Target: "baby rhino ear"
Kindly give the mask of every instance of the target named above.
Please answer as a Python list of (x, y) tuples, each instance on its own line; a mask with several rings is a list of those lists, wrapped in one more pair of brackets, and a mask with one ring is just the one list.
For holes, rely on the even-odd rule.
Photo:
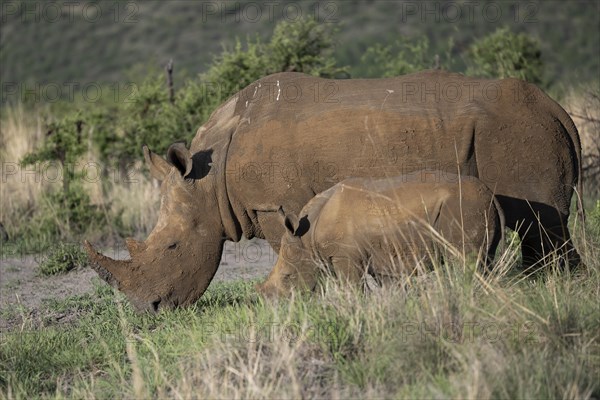
[(282, 206), (280, 206), (278, 210), (278, 214), (281, 221), (286, 229), (290, 234), (294, 235), (298, 226), (298, 219), (296, 215), (292, 213), (290, 213), (286, 214), (283, 210)]
[(310, 227), (310, 223), (308, 219), (308, 214), (299, 219), (295, 214), (291, 213), (286, 214), (281, 206), (279, 207), (278, 213), (281, 221), (288, 232), (293, 235), (299, 237), (303, 236), (307, 232)]

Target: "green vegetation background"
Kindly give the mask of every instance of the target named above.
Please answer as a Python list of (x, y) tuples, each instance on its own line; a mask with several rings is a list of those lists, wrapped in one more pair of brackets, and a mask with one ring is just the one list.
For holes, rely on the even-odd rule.
[[(352, 77), (370, 77), (370, 60), (360, 60), (366, 49), (375, 44), (389, 44), (400, 38), (414, 39), (424, 36), (431, 42), (430, 54), (442, 53), (450, 36), (455, 40), (452, 54), (456, 60), (456, 69), (464, 71), (465, 65), (460, 55), (476, 40), (504, 26), (516, 33), (525, 33), (540, 40), (542, 61), (545, 66), (543, 81), (549, 87), (596, 79), (600, 68), (599, 2), (593, 1), (512, 1), (446, 2), (442, 1), (414, 2), (357, 0), (353, 1), (272, 1), (272, 19), (265, 3), (240, 1), (223, 3), (185, 0), (116, 2), (112, 0), (94, 2), (103, 13), (96, 19), (93, 8), (84, 9), (89, 1), (80, 1), (71, 18), (66, 15), (52, 23), (53, 10), (38, 9), (40, 16), (36, 21), (35, 3), (44, 8), (44, 2), (1, 0), (2, 22), (0, 29), (0, 81), (21, 84), (77, 82), (94, 82), (111, 84), (140, 79), (147, 64), (164, 65), (171, 57), (176, 63), (175, 82), (180, 85), (184, 76), (193, 76), (206, 71), (214, 54), (219, 54), (223, 43), (232, 45), (236, 37), (268, 38), (276, 23), (287, 15), (288, 20), (295, 19), (298, 9), (306, 17), (317, 15), (320, 22), (339, 24), (334, 56), (341, 65), (349, 65)], [(261, 5), (260, 17), (256, 17), (255, 7), (247, 4)]]

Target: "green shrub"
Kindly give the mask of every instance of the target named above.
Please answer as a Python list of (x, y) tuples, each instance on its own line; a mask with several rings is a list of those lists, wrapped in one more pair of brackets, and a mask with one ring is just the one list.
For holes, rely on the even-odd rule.
[(69, 114), (63, 119), (59, 121), (53, 121), (47, 124), (46, 139), (41, 147), (34, 152), (25, 155), (20, 163), (25, 166), (45, 162), (53, 162), (58, 161), (60, 164), (64, 190), (68, 190), (70, 182), (76, 178), (75, 165), (78, 160), (85, 152), (87, 148), (86, 143), (83, 137), (83, 126), (85, 123), (79, 111)]
[(600, 240), (600, 200), (597, 200), (594, 208), (588, 213), (587, 218), (587, 224), (589, 232), (591, 233), (594, 239)]
[(43, 275), (53, 275), (65, 273), (75, 268), (84, 266), (88, 263), (87, 255), (78, 244), (60, 242), (56, 247), (50, 249), (48, 253), (40, 263), (39, 266), (39, 272)]
[(362, 63), (369, 65), (367, 72), (369, 77), (393, 77), (432, 68), (443, 68), (448, 69), (452, 62), (451, 51), (453, 47), (453, 40), (450, 38), (445, 49), (444, 60), (443, 65), (435, 55), (431, 54), (429, 41), (427, 37), (422, 37), (415, 40), (409, 40), (404, 37), (400, 37), (394, 44), (385, 46), (378, 43), (368, 48), (361, 59)]
[(118, 127), (123, 133), (123, 140), (118, 141), (113, 149), (120, 160), (128, 160), (140, 159), (142, 145), (147, 144), (150, 148), (163, 151), (175, 140), (180, 138), (181, 132), (175, 132), (171, 123), (173, 112), (166, 87), (164, 76), (156, 74), (149, 77), (141, 83), (131, 102), (125, 103), (121, 115)]
[(467, 70), (468, 75), (496, 78), (503, 78), (512, 77), (522, 79), (537, 84), (542, 83), (543, 66), (541, 58), (540, 42), (524, 33), (516, 34), (505, 27), (497, 30), (493, 33), (474, 42), (470, 47), (467, 53), (470, 64)]
[(334, 46), (333, 36), (336, 31), (328, 24), (319, 24), (316, 20), (308, 18), (301, 20), (280, 22), (275, 28), (271, 40), (266, 49), (264, 62), (267, 66), (267, 71), (271, 73), (283, 71), (291, 71), (302, 72), (313, 75), (331, 78), (336, 77), (348, 77), (347, 67), (338, 67), (335, 59), (332, 54)]
[(265, 44), (258, 39), (252, 41), (248, 39), (244, 47), (238, 38), (233, 49), (224, 49), (222, 53), (214, 58), (208, 71), (200, 77), (200, 81), (208, 83), (218, 91), (215, 102), (207, 102), (216, 106), (233, 94), (258, 79), (266, 75), (278, 72), (301, 72), (317, 76), (328, 77), (348, 76), (347, 67), (338, 67), (332, 54), (334, 45), (333, 36), (334, 32), (329, 26), (319, 23), (313, 19), (306, 18), (293, 21), (281, 21), (275, 28), (270, 42)]
[(29, 237), (47, 234), (51, 236), (56, 235), (62, 238), (69, 238), (82, 233), (101, 221), (105, 216), (92, 204), (83, 186), (83, 173), (77, 169), (77, 164), (87, 149), (87, 140), (84, 136), (83, 127), (86, 123), (82, 117), (81, 112), (77, 111), (58, 121), (50, 122), (47, 127), (47, 136), (41, 147), (35, 151), (24, 156), (21, 161), (21, 165), (32, 165), (38, 163), (54, 163), (59, 172), (62, 179), (62, 189), (50, 191), (43, 195), (41, 207), (32, 218), (23, 225), (20, 235)]
[(207, 96), (207, 102), (216, 106), (233, 94), (257, 79), (267, 74), (268, 67), (265, 52), (266, 47), (258, 38), (254, 41), (247, 39), (245, 47), (239, 39), (236, 39), (236, 45), (231, 49), (224, 48), (221, 54), (214, 57), (210, 66), (206, 73), (201, 75), (200, 80), (204, 84)]

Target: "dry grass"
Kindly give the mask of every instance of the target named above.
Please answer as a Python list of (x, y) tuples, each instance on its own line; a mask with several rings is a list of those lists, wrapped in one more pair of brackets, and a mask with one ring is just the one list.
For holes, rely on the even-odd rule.
[(30, 114), (21, 106), (16, 107), (3, 107), (0, 122), (0, 162), (2, 166), (2, 184), (0, 188), (0, 220), (10, 232), (17, 230), (16, 225), (24, 222), (26, 216), (38, 208), (41, 195), (48, 188), (49, 182), (41, 180), (39, 174), (27, 174), (32, 168), (24, 170), (18, 165), (24, 155), (34, 150), (43, 141), (43, 124), (39, 114)]
[(593, 196), (598, 196), (600, 193), (600, 89), (597, 84), (592, 84), (585, 88), (573, 89), (570, 91), (565, 101), (565, 108), (570, 114), (578, 129), (581, 138), (583, 165), (584, 181), (586, 184), (586, 192)]
[[(23, 167), (19, 164), (24, 155), (38, 149), (44, 139), (44, 123), (42, 112), (28, 113), (22, 106), (12, 107), (5, 106), (2, 111), (0, 135), (0, 161), (2, 165), (2, 183), (0, 187), (0, 220), (12, 238), (22, 232), (22, 226), (30, 222), (34, 216), (41, 213), (52, 214), (52, 207), (44, 198), (44, 192), (62, 190), (61, 174), (56, 175), (56, 169), (48, 163), (39, 163), (34, 166)], [(146, 236), (152, 229), (157, 219), (159, 197), (157, 184), (144, 175), (145, 166), (139, 163), (125, 174), (118, 173), (117, 169), (100, 163), (97, 154), (92, 150), (91, 136), (94, 132), (92, 127), (88, 132), (88, 153), (77, 164), (76, 171), (87, 170), (84, 186), (91, 198), (93, 205), (98, 206), (105, 214), (108, 228), (119, 218), (122, 229), (138, 236)], [(100, 239), (100, 232), (90, 232), (92, 238)], [(64, 221), (55, 221), (58, 225)], [(52, 218), (51, 214), (45, 217)]]
[[(158, 218), (159, 204), (159, 184), (144, 174), (146, 166), (139, 162), (123, 176), (113, 168), (107, 167), (113, 173), (101, 179), (91, 179), (86, 182), (85, 186), (91, 198), (92, 203), (100, 207), (106, 214), (108, 221), (113, 221), (118, 217), (123, 228), (142, 238), (147, 236), (154, 227)], [(99, 163), (96, 156), (90, 151), (87, 158), (102, 168), (107, 168)]]

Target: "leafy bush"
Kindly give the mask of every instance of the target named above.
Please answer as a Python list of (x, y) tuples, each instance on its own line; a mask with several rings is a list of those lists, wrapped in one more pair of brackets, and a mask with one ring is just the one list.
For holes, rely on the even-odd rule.
[(467, 74), (477, 76), (496, 78), (503, 78), (512, 77), (522, 79), (537, 84), (542, 83), (543, 67), (541, 57), (540, 42), (523, 33), (517, 34), (510, 31), (508, 26), (497, 30), (493, 33), (474, 42), (470, 47), (467, 54), (470, 60), (470, 65), (467, 70)]
[(285, 21), (278, 24), (275, 28), (270, 42), (266, 49), (265, 55), (268, 73), (284, 71), (290, 71), (303, 72), (312, 75), (331, 78), (336, 77), (348, 77), (347, 67), (338, 67), (335, 59), (332, 55), (334, 44), (333, 36), (335, 32), (328, 24), (319, 24), (314, 18), (295, 21)]
[(587, 218), (587, 224), (588, 228), (594, 239), (600, 241), (600, 200), (597, 200), (594, 208), (588, 213)]
[(166, 149), (177, 136), (172, 136), (175, 132), (171, 129), (164, 129), (170, 127), (170, 121), (173, 111), (162, 75), (156, 75), (148, 78), (141, 84), (136, 94), (132, 97), (132, 101), (124, 104), (118, 128), (123, 130), (123, 140), (117, 142), (115, 154), (126, 160), (140, 158), (142, 144), (146, 144), (154, 149)]
[(32, 165), (38, 163), (54, 163), (62, 180), (62, 189), (50, 192), (44, 194), (42, 212), (37, 214), (23, 231), (24, 235), (35, 236), (39, 231), (65, 238), (85, 232), (89, 228), (103, 219), (102, 213), (92, 205), (89, 197), (83, 187), (82, 172), (77, 169), (77, 163), (87, 149), (86, 141), (83, 135), (84, 122), (80, 112), (76, 112), (60, 121), (48, 123), (47, 137), (40, 148), (36, 151), (26, 154), (21, 161), (21, 165)]
[(450, 38), (445, 49), (444, 64), (440, 64), (439, 57), (430, 54), (430, 44), (427, 37), (422, 37), (412, 41), (404, 37), (400, 37), (394, 44), (385, 46), (379, 44), (369, 47), (361, 59), (363, 63), (369, 65), (368, 71), (368, 75), (372, 77), (393, 77), (432, 68), (444, 68), (448, 69), (452, 62), (451, 51), (453, 47), (453, 40)]
[(266, 46), (258, 39), (252, 41), (248, 39), (244, 47), (240, 40), (236, 38), (236, 43), (233, 49), (224, 48), (222, 53), (214, 57), (210, 66), (206, 73), (202, 74), (200, 80), (205, 85), (205, 89), (210, 90), (210, 97), (215, 106), (225, 100), (230, 96), (260, 77), (266, 75), (268, 68), (265, 53)]
[(52, 248), (45, 258), (39, 263), (39, 272), (44, 275), (53, 275), (65, 273), (75, 268), (85, 266), (88, 260), (87, 255), (79, 245), (70, 243), (64, 243), (60, 242), (56, 247)]
[(50, 161), (59, 161), (63, 180), (63, 186), (66, 192), (70, 183), (76, 176), (74, 165), (87, 149), (82, 133), (84, 122), (79, 111), (75, 113), (68, 115), (61, 121), (50, 122), (47, 126), (47, 138), (42, 145), (37, 151), (28, 154), (21, 160), (21, 164), (25, 166)]
[(309, 18), (292, 21), (281, 21), (275, 28), (270, 42), (266, 44), (257, 39), (253, 41), (248, 39), (245, 47), (238, 39), (233, 50), (224, 49), (222, 53), (214, 58), (208, 71), (199, 78), (203, 82), (207, 82), (218, 90), (215, 106), (249, 84), (266, 75), (278, 72), (301, 72), (317, 76), (328, 77), (335, 77), (348, 76), (347, 67), (338, 67), (332, 53), (334, 45), (333, 36), (334, 31), (328, 26)]

